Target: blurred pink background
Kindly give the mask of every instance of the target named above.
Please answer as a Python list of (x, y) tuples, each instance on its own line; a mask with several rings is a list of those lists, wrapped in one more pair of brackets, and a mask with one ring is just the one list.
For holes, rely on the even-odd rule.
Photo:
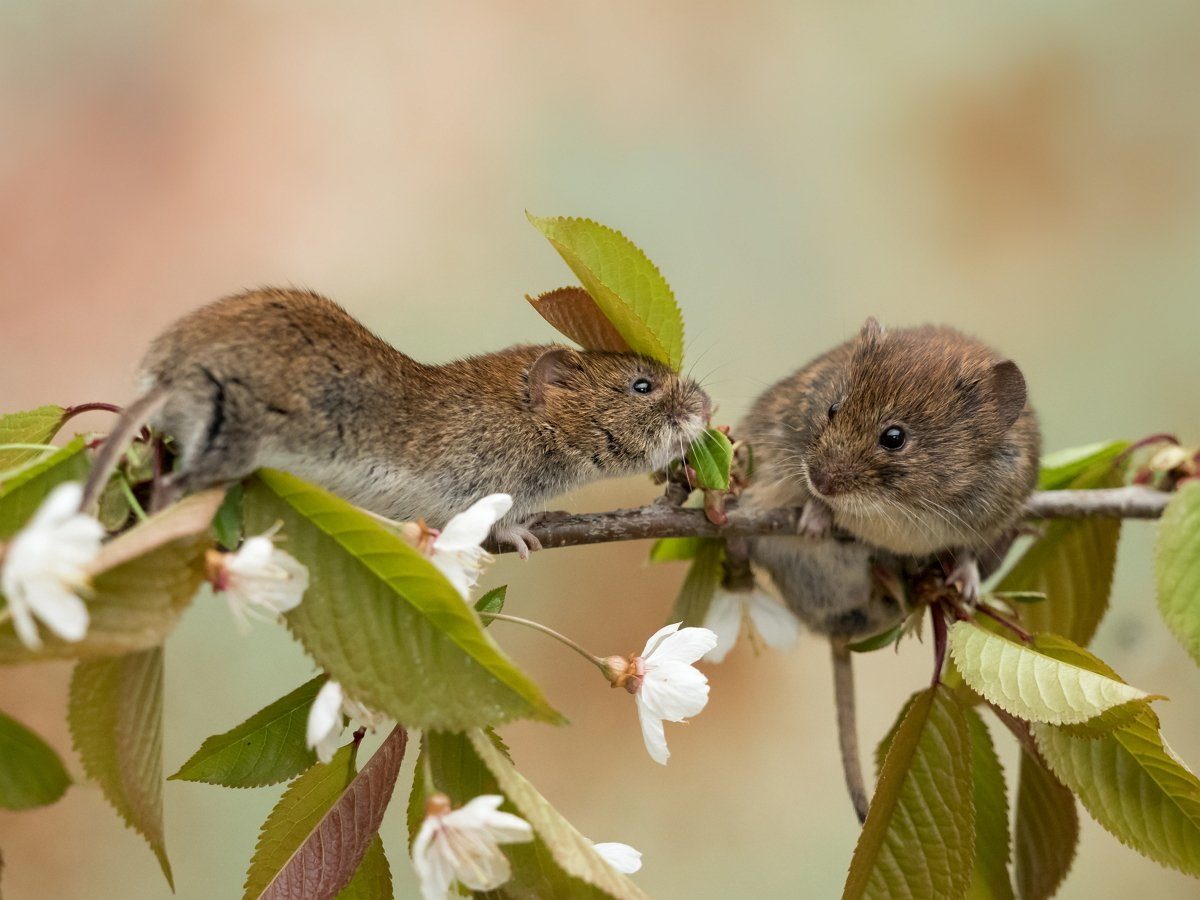
[[(734, 423), (761, 388), (853, 331), (868, 313), (892, 324), (945, 320), (987, 338), (1022, 363), (1051, 449), (1166, 430), (1200, 442), (1195, 403), (1200, 282), (1200, 6), (1086, 4), (849, 8), (834, 3), (485, 4), (31, 3), (0, 7), (0, 410), (131, 397), (133, 368), (148, 339), (182, 312), (231, 291), (266, 283), (303, 285), (329, 294), (402, 350), (431, 361), (554, 336), (521, 298), (573, 279), (523, 213), (587, 215), (625, 231), (657, 262), (674, 287), (688, 323), (688, 358), (720, 404), (717, 420)], [(673, 758), (664, 770), (645, 757), (630, 700), (543, 638), (498, 626), (495, 633), (573, 721), (567, 729), (522, 724), (505, 730), (520, 768), (589, 837), (633, 843), (647, 854), (638, 883), (660, 898), (837, 896), (857, 833), (837, 764), (826, 645), (810, 635), (789, 655), (739, 648), (711, 674), (712, 702), (690, 726), (668, 729)], [(312, 665), (282, 630), (261, 626), (239, 639), (221, 605), (203, 596), (168, 643), (166, 769), (172, 772), (208, 734), (224, 730), (308, 677)], [(510, 610), (554, 624), (603, 654), (635, 651), (664, 618), (684, 569), (645, 566), (645, 544), (549, 551), (524, 564), (501, 560), (488, 583), (510, 583)], [(5, 897), (117, 898), (170, 896), (150, 853), (87, 784), (44, 811), (0, 815)], [(1131, 682), (1174, 698), (1159, 708), (1168, 740), (1184, 759), (1200, 765), (1200, 675), (1154, 614), (1150, 524), (1127, 525), (1112, 608), (1095, 646)], [(172, 782), (166, 788), (167, 839), (181, 899), (236, 896), (260, 826), (280, 789), (243, 792)], [(1087, 821), (1079, 857), (1062, 896), (1195, 897), (1197, 883), (1147, 862)], [(860, 660), (861, 739), (872, 748), (905, 697), (926, 682), (929, 648), (915, 645)], [(67, 666), (0, 670), (0, 705), (69, 753), (63, 717)], [(590, 487), (565, 504), (595, 510), (641, 502), (655, 494), (645, 478)], [(383, 829), (399, 897), (413, 893), (400, 807)]]

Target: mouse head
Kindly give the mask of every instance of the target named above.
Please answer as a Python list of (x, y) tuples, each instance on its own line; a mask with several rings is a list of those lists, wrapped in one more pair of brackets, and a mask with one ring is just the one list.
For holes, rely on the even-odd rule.
[[(946, 508), (966, 492), (978, 491), (980, 479), (1004, 479), (1004, 457), (1014, 469), (1013, 429), (1026, 410), (1026, 385), (1019, 368), (979, 342), (947, 327), (922, 327), (885, 332), (874, 318), (867, 320), (854, 344), (848, 379), (824, 413), (826, 419), (814, 432), (804, 457), (809, 487), (835, 510), (851, 513), (900, 507), (927, 512)], [(1028, 472), (1013, 472), (1011, 477), (1029, 478)], [(1032, 426), (1029, 414), (1021, 427)]]
[(530, 408), (558, 431), (565, 446), (607, 474), (622, 474), (652, 471), (681, 456), (692, 440), (706, 427), (711, 411), (711, 400), (697, 384), (656, 361), (639, 354), (576, 350), (558, 347), (546, 350), (533, 362), (528, 374)]

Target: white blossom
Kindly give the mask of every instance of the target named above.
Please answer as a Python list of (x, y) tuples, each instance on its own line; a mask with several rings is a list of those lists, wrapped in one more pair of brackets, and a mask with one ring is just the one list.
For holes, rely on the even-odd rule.
[(344, 716), (373, 730), (383, 717), (346, 696), (339, 682), (329, 680), (321, 687), (310, 708), (306, 726), (306, 745), (314, 750), (321, 763), (329, 763), (338, 749), (344, 729)]
[(624, 874), (634, 874), (642, 868), (642, 853), (629, 845), (617, 842), (603, 842), (592, 845), (594, 849), (611, 867)]
[(532, 826), (521, 818), (498, 810), (504, 798), (498, 795), (484, 795), (476, 797), (458, 809), (451, 809), (449, 798), (442, 794), (433, 794), (427, 802), (425, 818), (412, 845), (412, 858), (420, 883), (423, 900), (445, 900), (456, 881), (469, 890), (490, 891), (505, 883), (511, 876), (511, 865), (499, 845), (533, 840)]
[(693, 664), (717, 644), (717, 635), (707, 628), (697, 627), (680, 628), (681, 622), (663, 628), (650, 637), (640, 656), (631, 656), (627, 662), (619, 657), (611, 657), (604, 661), (605, 671), (613, 685), (623, 687), (635, 697), (644, 743), (653, 761), (665, 765), (670, 756), (663, 727), (663, 721), (681, 722), (703, 710), (708, 701), (709, 687), (707, 679)]
[(469, 598), (471, 588), (476, 584), (484, 567), (492, 561), (492, 557), (480, 546), (490, 533), (492, 526), (508, 512), (514, 501), (509, 494), (493, 494), (480, 499), (463, 512), (453, 516), (432, 542), (429, 554), (432, 562), (445, 576), (464, 598)]
[(245, 540), (237, 552), (227, 553), (210, 552), (210, 579), (216, 589), (224, 593), (231, 612), (243, 633), (248, 630), (250, 617), (272, 620), (298, 606), (309, 584), (308, 569), (292, 556), (274, 546), (272, 531)]
[(105, 530), (95, 518), (79, 511), (83, 489), (77, 481), (58, 485), (51, 491), (27, 525), (14, 536), (4, 551), (0, 579), (0, 591), (4, 594), (17, 636), (28, 648), (37, 649), (42, 645), (35, 617), (57, 636), (67, 641), (79, 641), (85, 636), (89, 623), (88, 609), (78, 594), (88, 588), (88, 569), (98, 556)]
[(717, 635), (717, 645), (702, 657), (706, 662), (721, 663), (745, 628), (753, 642), (759, 637), (769, 647), (783, 649), (794, 645), (800, 633), (800, 622), (787, 608), (758, 587), (748, 590), (734, 591), (721, 587), (715, 592), (703, 624)]

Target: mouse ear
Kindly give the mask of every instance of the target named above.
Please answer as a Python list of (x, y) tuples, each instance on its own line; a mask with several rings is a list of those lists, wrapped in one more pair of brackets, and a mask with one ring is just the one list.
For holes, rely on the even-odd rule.
[(883, 327), (875, 317), (871, 316), (866, 319), (859, 332), (859, 343), (869, 346), (877, 344), (881, 341), (884, 335), (884, 331)]
[(1012, 360), (1003, 360), (993, 365), (991, 372), (992, 393), (995, 398), (1001, 420), (1005, 429), (1013, 425), (1025, 407), (1027, 396), (1026, 382), (1018, 366)]
[(528, 371), (528, 382), (530, 403), (533, 408), (544, 406), (547, 389), (551, 387), (564, 388), (569, 387), (570, 375), (581, 370), (581, 363), (578, 353), (572, 349), (559, 347), (545, 351), (534, 362)]

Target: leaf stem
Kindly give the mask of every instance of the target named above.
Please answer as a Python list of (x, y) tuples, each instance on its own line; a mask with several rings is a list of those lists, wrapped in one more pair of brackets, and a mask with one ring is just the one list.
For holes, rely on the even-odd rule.
[(552, 637), (571, 649), (601, 670), (601, 672), (605, 672), (605, 664), (603, 660), (590, 653), (576, 642), (549, 627), (535, 621), (507, 614), (497, 613), (480, 612), (479, 615), (494, 620), (504, 621), (525, 626), (541, 632)]
[(121, 491), (139, 521), (146, 521), (149, 517), (137, 499), (128, 480), (121, 476), (118, 480)]
[(940, 603), (930, 603), (930, 608), (934, 637), (934, 649), (935, 663), (931, 685), (935, 687), (941, 683), (941, 674), (943, 669), (947, 645), (947, 630), (944, 609)]
[(981, 602), (976, 605), (976, 611), (981, 613), (1013, 631), (1021, 640), (1027, 643), (1033, 640), (1033, 636), (1020, 625), (997, 612), (987, 604)]

